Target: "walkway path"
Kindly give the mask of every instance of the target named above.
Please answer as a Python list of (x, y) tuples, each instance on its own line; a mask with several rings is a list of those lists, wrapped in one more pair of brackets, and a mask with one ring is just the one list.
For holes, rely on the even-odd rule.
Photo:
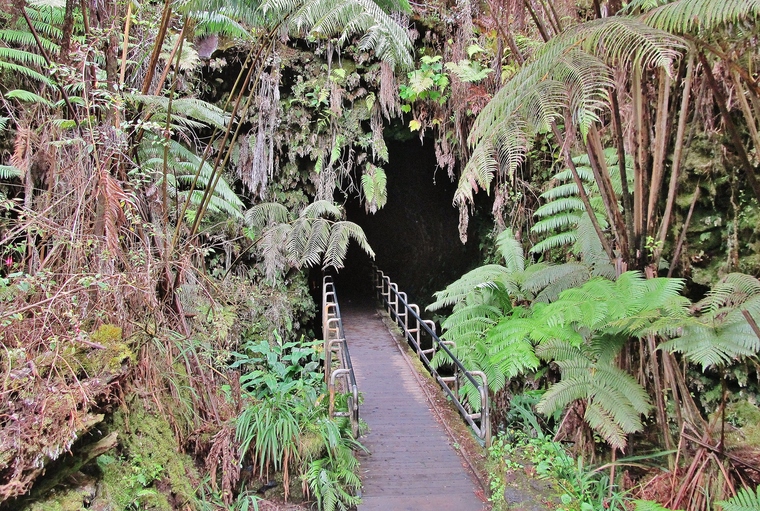
[(360, 439), (372, 454), (362, 457), (361, 470), (363, 483), (361, 511), (480, 511), (486, 508), (475, 492), (479, 487), (453, 447), (443, 428), (436, 420), (424, 393), (386, 326), (373, 308), (349, 303), (341, 303), (344, 330), (354, 366), (359, 389), (363, 396), (360, 414), (371, 430)]

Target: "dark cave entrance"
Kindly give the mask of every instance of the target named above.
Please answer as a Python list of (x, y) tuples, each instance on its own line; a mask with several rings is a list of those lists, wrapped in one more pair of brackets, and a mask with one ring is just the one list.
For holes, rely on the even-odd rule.
[[(442, 289), (478, 263), (479, 248), (477, 233), (471, 232), (468, 244), (461, 244), (458, 232), (459, 211), (451, 204), (457, 183), (451, 181), (445, 171), (437, 168), (432, 141), (426, 140), (423, 145), (418, 138), (406, 141), (388, 140), (389, 163), (383, 167), (387, 175), (388, 201), (384, 208), (374, 214), (366, 213), (363, 206), (356, 197), (349, 198), (345, 204), (348, 219), (358, 224), (363, 228), (376, 255), (375, 263), (409, 296), (410, 301), (423, 307), (432, 301), (432, 293)], [(338, 295), (341, 302), (371, 294), (371, 259), (352, 241), (344, 268), (338, 272), (336, 280)]]

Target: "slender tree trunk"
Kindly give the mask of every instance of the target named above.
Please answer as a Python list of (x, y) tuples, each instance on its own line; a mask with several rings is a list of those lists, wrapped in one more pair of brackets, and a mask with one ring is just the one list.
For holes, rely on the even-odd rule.
[(586, 151), (589, 156), (589, 160), (598, 186), (613, 233), (623, 258), (627, 260), (628, 248), (628, 243), (624, 221), (618, 207), (617, 197), (614, 190), (604, 157), (603, 150), (599, 134), (595, 126), (592, 126), (589, 130), (587, 138)]
[(73, 21), (74, 8), (77, 0), (66, 0), (62, 30), (62, 35), (60, 47), (60, 58), (62, 63), (66, 64), (70, 63), (70, 51), (71, 39), (73, 31), (74, 22)]
[(655, 226), (655, 217), (659, 195), (664, 175), (664, 166), (669, 137), (668, 120), (670, 97), (670, 90), (671, 80), (665, 70), (660, 70), (660, 75), (658, 97), (656, 108), (656, 113), (653, 166), (650, 184), (647, 211), (647, 234), (653, 231)]
[(633, 217), (633, 210), (632, 199), (629, 188), (626, 163), (625, 143), (622, 128), (622, 123), (616, 87), (610, 94), (613, 118), (613, 126), (618, 158), (618, 165), (621, 182), (623, 208), (627, 234), (628, 244), (628, 253), (623, 255), (629, 263), (633, 261), (633, 255), (630, 250), (631, 244), (635, 244)]
[(543, 22), (538, 15), (534, 9), (532, 5), (531, 0), (524, 0), (524, 4), (529, 13), (534, 21), (544, 41), (544, 42), (548, 42), (550, 38), (549, 34)]
[(692, 53), (689, 58), (683, 90), (674, 150), (670, 180), (665, 210), (662, 218), (658, 235), (658, 245), (655, 263), (658, 263), (660, 254), (668, 233), (674, 204), (676, 197), (684, 145), (684, 140), (686, 124), (689, 114), (689, 108), (694, 72), (694, 57)]
[(172, 0), (165, 0), (161, 23), (154, 44), (153, 49), (142, 88), (142, 94), (148, 94), (149, 92), (151, 83), (153, 79), (158, 61), (163, 45), (171, 18), (172, 8), (171, 9)]

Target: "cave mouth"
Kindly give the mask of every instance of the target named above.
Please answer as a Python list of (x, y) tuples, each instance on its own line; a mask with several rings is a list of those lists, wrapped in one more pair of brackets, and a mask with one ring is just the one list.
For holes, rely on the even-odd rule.
[[(346, 218), (362, 227), (376, 255), (375, 264), (399, 286), (399, 290), (407, 293), (410, 301), (423, 307), (432, 302), (432, 293), (444, 288), (478, 263), (479, 249), (477, 240), (472, 235), (468, 244), (461, 244), (458, 231), (459, 211), (451, 204), (456, 187), (444, 170), (437, 168), (432, 141), (415, 138), (411, 140), (388, 140), (389, 163), (383, 167), (386, 173), (388, 199), (385, 207), (374, 214), (367, 213), (357, 197), (345, 197)], [(371, 259), (352, 241), (346, 260), (346, 266), (337, 272), (336, 283), (340, 300), (358, 300), (371, 294)]]

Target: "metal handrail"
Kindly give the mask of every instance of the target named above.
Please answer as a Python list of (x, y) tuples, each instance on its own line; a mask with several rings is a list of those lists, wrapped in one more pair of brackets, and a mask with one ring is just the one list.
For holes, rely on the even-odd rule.
[[(491, 444), (491, 433), (487, 378), (483, 371), (468, 371), (450, 350), (448, 346), (454, 346), (454, 342), (441, 340), (435, 332), (435, 322), (421, 319), (419, 306), (409, 303), (406, 293), (399, 291), (397, 285), (381, 271), (374, 266), (374, 284), (378, 297), (383, 303), (387, 312), (403, 331), (405, 337), (414, 347), (421, 361), (452, 400), (462, 416), (488, 448)], [(470, 412), (460, 399), (460, 380), (463, 378), (470, 382), (478, 391), (481, 403), (480, 412)], [(439, 349), (443, 352), (454, 368), (454, 375), (449, 377), (441, 376), (430, 361)], [(421, 336), (424, 331), (432, 340), (432, 349), (422, 349)], [(410, 317), (414, 325), (410, 328)], [(448, 384), (453, 384), (453, 390)]]
[[(325, 275), (323, 279), (322, 296), (322, 314), (323, 322), (322, 326), (324, 342), (324, 371), (329, 393), (329, 413), (331, 417), (346, 416), (350, 418), (353, 434), (356, 439), (359, 435), (359, 403), (358, 388), (354, 371), (344, 333), (341, 315), (334, 282), (331, 275)], [(343, 377), (348, 397), (348, 411), (335, 411), (336, 380)]]

